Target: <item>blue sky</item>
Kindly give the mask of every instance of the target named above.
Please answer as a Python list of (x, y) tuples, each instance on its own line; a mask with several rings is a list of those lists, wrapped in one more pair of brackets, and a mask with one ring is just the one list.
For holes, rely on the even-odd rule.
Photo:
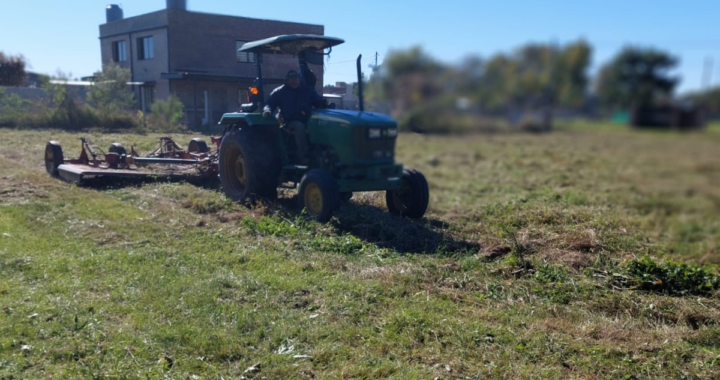
[[(353, 60), (361, 52), (367, 64), (377, 51), (380, 55), (380, 63), (389, 50), (419, 45), (446, 62), (458, 62), (468, 55), (488, 56), (501, 51), (508, 52), (527, 42), (550, 42), (562, 44), (584, 38), (594, 46), (593, 71), (625, 45), (630, 44), (662, 48), (678, 56), (681, 62), (676, 74), (682, 77), (681, 91), (699, 89), (702, 84), (703, 65), (706, 59), (714, 59), (712, 84), (720, 84), (720, 38), (717, 21), (720, 16), (720, 1), (710, 0), (624, 0), (574, 0), (507, 0), (385, 1), (377, 0), (355, 1), (272, 1), (188, 0), (188, 9), (193, 11), (311, 23), (325, 25), (325, 34), (345, 38), (346, 44), (336, 48), (326, 68), (326, 83), (355, 80)], [(11, 54), (23, 54), (29, 62), (33, 71), (52, 74), (60, 70), (75, 77), (90, 75), (101, 67), (97, 26), (105, 21), (105, 6), (113, 1), (83, 0), (0, 0), (0, 51)], [(165, 6), (165, 0), (120, 0), (126, 18), (161, 9)]]

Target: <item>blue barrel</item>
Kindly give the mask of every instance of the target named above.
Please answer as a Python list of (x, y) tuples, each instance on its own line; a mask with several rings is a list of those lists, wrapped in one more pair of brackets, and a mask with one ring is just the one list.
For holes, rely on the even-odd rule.
[(166, 1), (167, 9), (183, 10), (182, 11), (188, 10), (187, 9), (187, 4), (186, 0), (168, 0)]
[(106, 22), (109, 23), (115, 21), (122, 20), (124, 17), (123, 11), (118, 4), (111, 4), (106, 6)]

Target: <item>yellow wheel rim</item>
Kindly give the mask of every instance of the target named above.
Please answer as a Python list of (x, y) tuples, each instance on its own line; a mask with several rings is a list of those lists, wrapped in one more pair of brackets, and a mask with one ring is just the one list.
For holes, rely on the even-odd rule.
[(245, 166), (245, 161), (243, 155), (239, 153), (235, 163), (235, 174), (237, 178), (241, 185), (245, 186), (247, 182), (247, 174)]
[(311, 183), (307, 185), (305, 190), (304, 199), (305, 207), (308, 212), (314, 215), (318, 215), (322, 213), (323, 207), (323, 201), (322, 192), (319, 186), (315, 183)]

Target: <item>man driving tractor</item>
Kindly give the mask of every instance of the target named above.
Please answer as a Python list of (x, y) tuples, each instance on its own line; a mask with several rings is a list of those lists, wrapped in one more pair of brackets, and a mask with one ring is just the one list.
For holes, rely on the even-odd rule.
[(290, 70), (287, 74), (285, 80), (285, 84), (275, 89), (270, 95), (263, 110), (263, 117), (270, 118), (276, 109), (280, 108), (280, 117), (287, 128), (289, 128), (294, 132), (298, 150), (298, 156), (302, 162), (307, 159), (308, 144), (307, 140), (306, 127), (307, 122), (312, 112), (312, 106), (319, 107), (323, 105), (324, 99), (317, 92), (314, 87), (301, 83), (301, 78), (299, 73), (294, 70)]

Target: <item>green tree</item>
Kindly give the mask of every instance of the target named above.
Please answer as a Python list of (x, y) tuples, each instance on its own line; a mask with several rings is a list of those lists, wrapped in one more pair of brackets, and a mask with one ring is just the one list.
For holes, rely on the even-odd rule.
[(2, 52), (0, 52), (0, 86), (19, 86), (24, 83), (26, 74), (25, 69), (26, 64), (25, 59), (22, 55), (14, 56), (10, 56), (6, 55)]
[(626, 47), (615, 57), (601, 68), (597, 85), (597, 93), (600, 100), (604, 105), (612, 107), (628, 107), (650, 105), (660, 99), (670, 97), (678, 82), (677, 78), (671, 76), (668, 72), (677, 66), (678, 62), (677, 58), (666, 52), (652, 48)]
[(588, 74), (588, 70), (592, 56), (592, 47), (585, 40), (580, 40), (568, 45), (560, 51), (556, 64), (555, 90), (559, 104), (574, 107), (578, 106), (584, 102), (588, 89), (589, 79)]
[(88, 103), (100, 111), (103, 117), (110, 117), (124, 111), (130, 110), (134, 104), (134, 96), (130, 88), (127, 84), (130, 80), (131, 76), (130, 71), (115, 65), (107, 65), (103, 67), (103, 71), (95, 73), (95, 84), (89, 89), (87, 97)]
[(519, 69), (512, 58), (504, 54), (498, 54), (491, 58), (485, 65), (485, 69), (483, 74), (476, 83), (468, 84), (474, 91), (475, 98), (486, 108), (495, 109), (503, 107), (515, 98), (518, 93), (517, 84), (517, 74)]
[(19, 95), (14, 93), (9, 95), (5, 94), (3, 89), (0, 89), (0, 114), (0, 118), (6, 122), (11, 121), (18, 123), (32, 115), (31, 110), (32, 102), (23, 98)]
[(416, 46), (406, 50), (395, 50), (388, 53), (383, 63), (374, 74), (368, 86), (370, 94), (378, 98), (389, 100), (395, 113), (401, 114), (430, 100), (441, 94), (445, 88), (443, 84), (443, 79), (447, 73), (447, 67), (436, 60), (421, 48)]
[(688, 100), (692, 101), (693, 104), (700, 106), (711, 112), (716, 113), (720, 112), (720, 87), (715, 87), (702, 91), (689, 94), (685, 98)]
[(152, 130), (163, 131), (167, 131), (180, 130), (185, 129), (179, 125), (184, 114), (184, 109), (182, 104), (178, 97), (170, 95), (167, 100), (163, 100), (155, 101), (152, 105), (150, 115), (147, 117)]
[[(574, 107), (582, 103), (587, 91), (588, 77), (587, 73), (593, 48), (586, 42), (582, 40), (568, 44), (561, 48), (544, 44), (528, 44), (518, 49), (512, 54), (508, 55), (500, 53), (490, 58), (483, 66), (482, 75), (476, 75), (474, 80), (463, 87), (472, 88), (475, 96), (484, 106), (493, 109), (501, 108), (510, 103), (526, 104), (542, 96), (551, 97), (553, 101), (563, 106)], [(478, 72), (477, 63), (474, 70)]]

